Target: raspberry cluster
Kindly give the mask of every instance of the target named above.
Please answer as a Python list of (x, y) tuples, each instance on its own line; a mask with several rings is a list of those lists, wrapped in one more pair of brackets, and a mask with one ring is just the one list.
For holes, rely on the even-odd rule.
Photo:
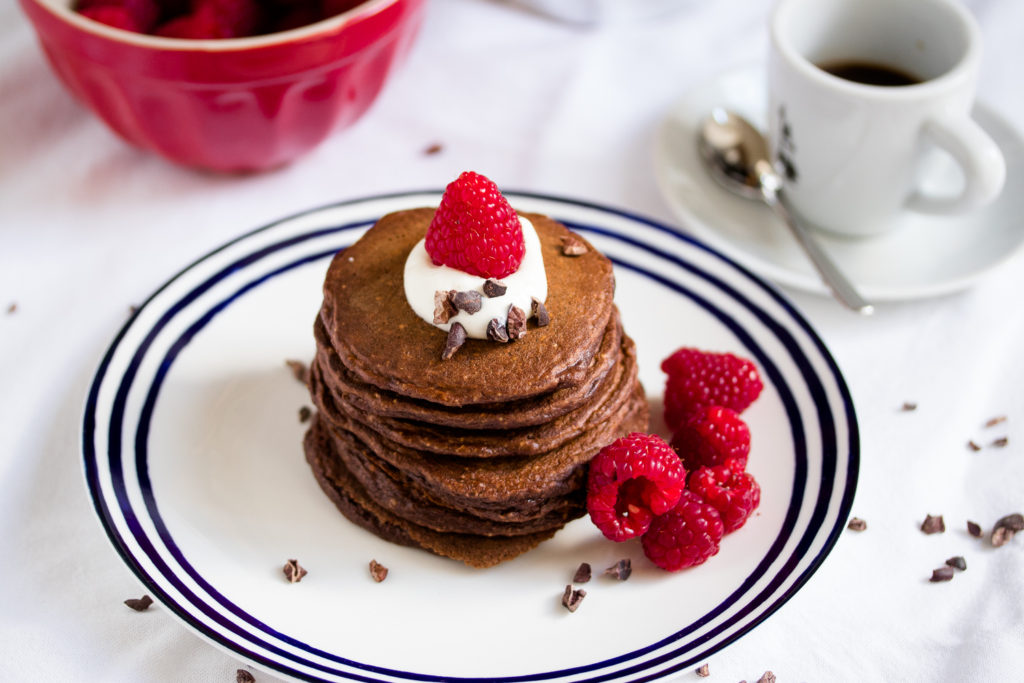
[(743, 526), (760, 502), (760, 488), (753, 476), (745, 471), (750, 448), (750, 430), (739, 414), (758, 398), (763, 386), (753, 362), (736, 356), (683, 347), (664, 360), (662, 368), (668, 375), (665, 396), (666, 421), (675, 433), (670, 447), (656, 435), (633, 433), (612, 443), (600, 451), (590, 464), (587, 505), (592, 520), (608, 538), (620, 542), (640, 535), (644, 554), (661, 569), (676, 571), (703, 563), (718, 552), (723, 536)]
[(339, 14), (360, 4), (366, 0), (79, 0), (74, 9), (84, 16), (113, 27), (135, 32), (175, 38), (198, 39), (223, 39), (266, 34), (300, 27)]

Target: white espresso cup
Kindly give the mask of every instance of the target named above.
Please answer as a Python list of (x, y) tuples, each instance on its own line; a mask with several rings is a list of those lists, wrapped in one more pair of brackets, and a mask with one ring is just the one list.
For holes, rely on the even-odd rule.
[[(852, 236), (876, 235), (894, 228), (903, 209), (942, 215), (979, 208), (999, 196), (1005, 177), (1005, 163), (997, 145), (970, 116), (981, 57), (981, 34), (973, 17), (954, 0), (779, 0), (772, 15), (768, 78), (770, 142), (774, 160), (787, 179), (785, 191), (789, 204), (806, 220), (829, 231)], [(934, 145), (948, 152), (963, 172), (962, 190), (947, 196), (934, 196), (915, 186), (923, 154)], [(882, 85), (865, 82), (888, 78), (908, 84)]]

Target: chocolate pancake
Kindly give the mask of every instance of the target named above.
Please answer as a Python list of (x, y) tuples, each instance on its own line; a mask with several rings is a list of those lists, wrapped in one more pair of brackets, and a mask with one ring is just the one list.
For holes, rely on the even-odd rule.
[(409, 397), (450, 406), (497, 403), (534, 397), (585, 381), (612, 312), (614, 280), (610, 261), (587, 244), (588, 252), (572, 257), (562, 254), (562, 239), (571, 233), (557, 222), (538, 214), (522, 214), (532, 222), (539, 236), (548, 280), (547, 309), (553, 323), (510, 344), (498, 344), (485, 340), (470, 339), (449, 361), (439, 362), (446, 336), (414, 314), (404, 297), (403, 278), (405, 260), (413, 246), (424, 236), (434, 210), (417, 209), (386, 215), (357, 242), (333, 259), (325, 279), (322, 318), (328, 338), (344, 365), (363, 382)]
[[(501, 430), (500, 438), (496, 438), (495, 430), (479, 430), (448, 427), (386, 417), (363, 410), (344, 400), (336, 401), (335, 406), (350, 418), (379, 433), (389, 440), (410, 448), (446, 455), (477, 458), (516, 456), (531, 456), (548, 452), (572, 439), (577, 434), (612, 417), (629, 397), (636, 373), (634, 346), (631, 340), (620, 335), (621, 328), (615, 325), (617, 333), (608, 335), (620, 340), (620, 348), (628, 352), (621, 355), (622, 362), (617, 364), (586, 403), (573, 411), (542, 424)], [(329, 378), (324, 377), (324, 383), (334, 396), (340, 395), (336, 388), (328, 385)], [(317, 362), (318, 371), (323, 372)]]
[(321, 488), (347, 519), (381, 537), (397, 544), (421, 548), (443, 556), (461, 561), (472, 567), (485, 568), (513, 558), (533, 548), (554, 535), (554, 530), (516, 537), (491, 537), (469, 534), (441, 533), (415, 525), (388, 512), (375, 503), (346, 468), (339, 458), (335, 457), (331, 440), (326, 437), (316, 416), (304, 439), (307, 460)]
[[(618, 361), (620, 336), (609, 334), (607, 326), (599, 349), (592, 360), (588, 377), (578, 384), (562, 387), (542, 395), (521, 400), (496, 403), (484, 403), (465, 406), (448, 406), (404, 396), (361, 381), (343, 364), (328, 337), (319, 316), (314, 326), (314, 331), (317, 342), (317, 358), (325, 375), (325, 379), (337, 396), (357, 410), (370, 414), (446, 426), (456, 426), (468, 429), (503, 429), (543, 424), (578, 408), (589, 400)], [(615, 329), (621, 335), (621, 328), (618, 324)]]

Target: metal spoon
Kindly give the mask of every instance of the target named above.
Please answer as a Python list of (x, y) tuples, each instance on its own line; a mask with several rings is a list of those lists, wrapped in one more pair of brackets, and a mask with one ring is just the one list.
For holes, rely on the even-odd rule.
[(805, 227), (796, 221), (786, 206), (783, 191), (783, 181), (769, 160), (768, 147), (762, 135), (743, 117), (722, 108), (715, 108), (700, 126), (698, 147), (700, 154), (712, 177), (728, 190), (744, 197), (763, 201), (785, 222), (817, 270), (823, 281), (837, 300), (852, 310), (866, 315), (873, 313), (874, 307), (863, 299)]

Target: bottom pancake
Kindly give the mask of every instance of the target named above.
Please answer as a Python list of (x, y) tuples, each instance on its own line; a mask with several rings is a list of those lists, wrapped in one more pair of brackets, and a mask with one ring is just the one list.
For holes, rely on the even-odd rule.
[(344, 466), (334, 449), (333, 443), (319, 417), (315, 416), (304, 440), (306, 457), (320, 486), (347, 519), (386, 540), (402, 545), (421, 548), (439, 555), (459, 560), (472, 567), (485, 568), (513, 558), (531, 549), (554, 535), (555, 530), (513, 537), (495, 536), (491, 537), (456, 533), (439, 533), (411, 523), (388, 512), (373, 501), (359, 483)]

